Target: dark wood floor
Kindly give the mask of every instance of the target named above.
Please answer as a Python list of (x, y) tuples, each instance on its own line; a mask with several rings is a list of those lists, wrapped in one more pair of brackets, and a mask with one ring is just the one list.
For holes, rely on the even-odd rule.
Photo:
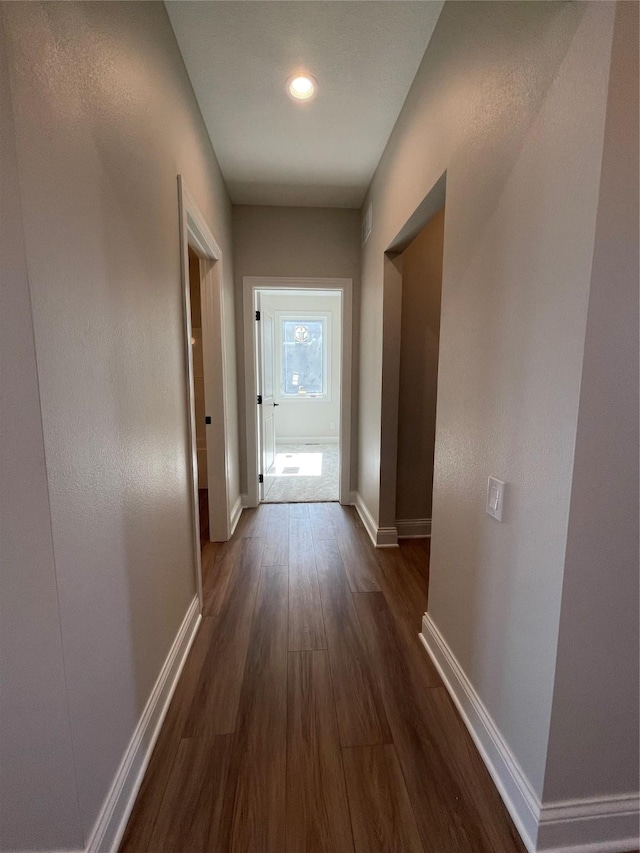
[(199, 514), (200, 536), (201, 547), (203, 550), (209, 539), (209, 514), (208, 493), (208, 489), (199, 489)]
[(523, 846), (479, 756), (417, 636), (427, 601), (428, 540), (408, 541), (398, 549), (374, 550), (353, 509), (333, 504), (272, 504), (245, 511), (230, 543), (203, 545), (204, 617), (164, 723), (120, 848), (121, 853), (198, 853), (202, 851), (245, 853), (377, 853), (523, 853)]

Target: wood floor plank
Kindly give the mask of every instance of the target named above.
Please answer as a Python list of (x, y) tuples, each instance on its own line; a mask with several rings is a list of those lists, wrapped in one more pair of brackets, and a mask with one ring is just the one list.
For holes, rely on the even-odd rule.
[(182, 850), (191, 853), (204, 853), (216, 849), (223, 799), (229, 766), (234, 735), (222, 735), (214, 738), (211, 744), (200, 738), (183, 739), (180, 743), (172, 771), (149, 844), (149, 853), (175, 853)]
[(289, 561), (289, 504), (272, 504), (270, 506), (269, 521), (265, 541), (265, 547), (262, 560), (263, 566), (286, 566)]
[(292, 516), (289, 523), (289, 651), (326, 649), (326, 639), (313, 545), (308, 517)]
[(236, 539), (249, 538), (258, 538), (266, 536), (269, 520), (269, 510), (271, 505), (262, 503), (254, 508), (245, 508), (243, 510), (232, 538)]
[[(432, 728), (437, 732), (436, 737), (444, 743), (446, 740), (451, 770), (460, 781), (466, 797), (474, 802), (489, 840), (489, 849), (503, 853), (525, 853), (524, 846), (482, 759), (471, 737), (445, 687), (428, 691), (429, 703), (433, 707)], [(442, 721), (442, 727), (437, 730), (437, 721)]]
[[(203, 551), (203, 569), (206, 564), (206, 572), (203, 570), (203, 613), (208, 616), (217, 615), (221, 612), (227, 592), (229, 579), (239, 558), (242, 540), (235, 540), (227, 543), (225, 549), (217, 549), (212, 552)], [(204, 562), (207, 557), (213, 560), (213, 565)]]
[(378, 565), (375, 550), (352, 507), (344, 507), (336, 503), (331, 503), (327, 508), (334, 530), (352, 592), (359, 592), (380, 591), (378, 579)]
[(219, 839), (216, 849), (230, 853), (257, 851), (280, 853), (285, 850), (285, 832), (287, 659), (288, 579), (286, 567), (263, 568), (257, 599), (241, 697)]
[(311, 533), (314, 540), (331, 539), (335, 539), (335, 532), (325, 503), (310, 503), (308, 507), (310, 521)]
[(224, 548), (225, 543), (212, 542), (206, 541), (202, 543), (201, 552), (203, 583), (206, 579), (207, 573), (215, 564)]
[(394, 745), (383, 745), (348, 748), (343, 750), (344, 767), (356, 853), (424, 853), (412, 808)]
[[(375, 669), (397, 752), (407, 784), (425, 853), (520, 853), (524, 851), (504, 806), (493, 797), (494, 788), (486, 770), (468, 764), (464, 771), (472, 780), (460, 773), (460, 751), (466, 747), (460, 721), (443, 688), (427, 689), (404, 644), (383, 596), (379, 594), (357, 594), (354, 598), (370, 653), (375, 661)], [(483, 792), (475, 792), (472, 788), (482, 788)]]
[(304, 503), (289, 503), (290, 511), (290, 518), (308, 518), (309, 516), (308, 504)]
[(218, 618), (184, 730), (184, 737), (205, 736), (211, 739), (216, 735), (232, 733), (235, 729), (237, 711), (260, 571), (264, 540), (248, 538), (241, 541), (234, 565), (229, 577), (223, 610)]
[(343, 746), (389, 743), (391, 738), (386, 716), (364, 641), (355, 607), (336, 540), (317, 540), (314, 546), (335, 699), (341, 742)]
[[(421, 619), (428, 607), (429, 556), (430, 548), (428, 539), (423, 540), (401, 540), (399, 548), (380, 549), (378, 556), (380, 585), (388, 602), (393, 604), (394, 614), (405, 617), (411, 624), (412, 633), (418, 633)], [(417, 623), (418, 629), (414, 630)]]
[(325, 651), (289, 653), (287, 724), (287, 853), (348, 853), (354, 849), (353, 844), (337, 723), (334, 708), (328, 656)]
[[(375, 552), (354, 510), (327, 503), (324, 508), (336, 538), (323, 538), (323, 514), (303, 505), (270, 505), (249, 512), (230, 542), (205, 547), (203, 582), (208, 611), (219, 615), (204, 617), (158, 738), (121, 845), (121, 853), (275, 852), (280, 853), (350, 853), (355, 833), (357, 853), (385, 850), (420, 851), (411, 818), (411, 807), (424, 853), (524, 853), (524, 848), (478, 752), (439, 677), (417, 637), (427, 594), (428, 542), (407, 543), (392, 552)], [(288, 551), (289, 567), (272, 565)], [(286, 551), (281, 526), (290, 527)], [(308, 646), (320, 649), (286, 652)]]
[(379, 575), (382, 591), (399, 630), (408, 647), (408, 652), (418, 663), (423, 672), (424, 682), (427, 686), (441, 687), (443, 682), (433, 663), (425, 651), (419, 637), (422, 624), (422, 618), (427, 609), (428, 591), (428, 571), (429, 549), (428, 540), (402, 541), (399, 548), (382, 550), (379, 556)]
[(207, 656), (217, 620), (205, 617), (201, 621), (200, 626), (187, 659), (159, 735), (127, 825), (120, 848), (120, 853), (143, 853), (147, 851), (152, 832), (171, 773), (191, 704), (199, 682), (201, 671)]

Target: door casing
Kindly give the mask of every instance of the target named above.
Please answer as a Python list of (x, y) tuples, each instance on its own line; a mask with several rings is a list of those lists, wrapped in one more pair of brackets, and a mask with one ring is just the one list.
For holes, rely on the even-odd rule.
[(260, 291), (257, 295), (258, 309), (261, 313), (261, 321), (257, 325), (257, 348), (256, 346), (258, 385), (262, 402), (259, 407), (258, 425), (260, 438), (259, 443), (262, 456), (260, 469), (263, 474), (263, 482), (259, 484), (259, 500), (264, 501), (275, 480), (276, 411), (275, 388), (275, 341), (274, 328), (275, 320), (272, 312), (265, 309), (260, 300)]
[(201, 608), (203, 603), (201, 562), (194, 380), (193, 370), (191, 310), (188, 247), (192, 246), (200, 259), (203, 347), (205, 383), (205, 409), (212, 422), (206, 426), (209, 503), (209, 518), (210, 538), (214, 541), (228, 541), (232, 531), (232, 511), (229, 498), (230, 469), (226, 395), (227, 376), (223, 319), (224, 315), (222, 284), (222, 253), (192, 195), (178, 174), (178, 191), (185, 365), (187, 392), (187, 422), (190, 488), (193, 530), (194, 563), (197, 589)]

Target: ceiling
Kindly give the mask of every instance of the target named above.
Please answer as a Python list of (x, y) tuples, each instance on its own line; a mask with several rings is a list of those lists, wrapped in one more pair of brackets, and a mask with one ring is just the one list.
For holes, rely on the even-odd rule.
[[(359, 208), (415, 75), (442, 8), (441, 0), (253, 0), (167, 0), (166, 7), (233, 203)], [(310, 103), (295, 103), (286, 95), (286, 78), (303, 69), (319, 80), (318, 94)]]

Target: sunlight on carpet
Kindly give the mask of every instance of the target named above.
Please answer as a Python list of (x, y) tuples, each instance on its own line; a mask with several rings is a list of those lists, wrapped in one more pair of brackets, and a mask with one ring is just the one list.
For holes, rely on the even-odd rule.
[(311, 502), (336, 501), (339, 497), (339, 448), (337, 444), (297, 444), (293, 445), (279, 444), (276, 450), (276, 457), (273, 471), (275, 479), (264, 500), (266, 503)]

